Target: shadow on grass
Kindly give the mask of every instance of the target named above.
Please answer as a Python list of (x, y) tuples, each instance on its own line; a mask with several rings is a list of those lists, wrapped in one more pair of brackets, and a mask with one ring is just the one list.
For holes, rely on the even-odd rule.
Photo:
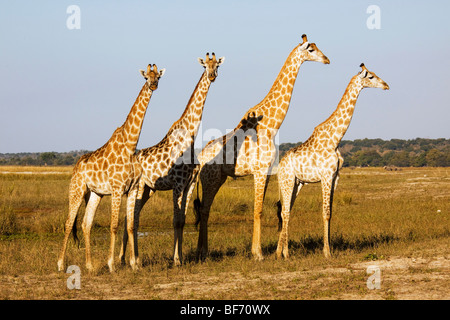
[[(332, 252), (351, 250), (359, 252), (369, 248), (374, 248), (382, 244), (390, 243), (401, 239), (396, 236), (388, 234), (380, 234), (354, 239), (348, 239), (341, 235), (332, 236), (331, 241)], [(316, 236), (306, 236), (299, 241), (289, 240), (289, 250), (291, 255), (295, 254), (306, 255), (316, 254), (318, 253), (322, 254), (323, 244), (323, 238), (318, 235)], [(251, 248), (250, 242), (244, 249), (239, 249), (235, 247), (226, 248), (221, 250), (214, 249), (209, 252), (207, 259), (218, 263), (228, 257), (233, 257), (241, 255), (252, 259)], [(172, 256), (162, 256), (157, 259), (144, 255), (142, 258), (142, 267), (165, 264), (169, 269), (174, 267)], [(183, 254), (183, 264), (188, 263), (195, 263), (202, 262), (197, 259), (196, 249), (193, 248)], [(263, 255), (268, 256), (275, 254), (277, 247), (277, 242), (272, 242), (262, 247)]]
[[(231, 247), (233, 248), (227, 248), (224, 250), (212, 250), (208, 253), (208, 257), (207, 258), (212, 261), (217, 262), (221, 261), (226, 257), (233, 257), (239, 255), (239, 250), (235, 247)], [(190, 249), (184, 256), (184, 261), (189, 262), (201, 262), (197, 258), (197, 254), (196, 249)]]
[[(177, 267), (173, 261), (173, 256), (166, 255), (157, 257), (158, 258), (152, 257), (144, 253), (141, 258), (143, 268), (163, 265), (170, 269)], [(239, 254), (237, 248), (229, 248), (224, 251), (218, 250), (213, 250), (209, 252), (207, 259), (216, 262), (222, 261), (226, 257), (233, 257)], [(191, 249), (183, 254), (183, 260), (182, 264), (195, 263), (203, 262), (197, 259), (196, 249)], [(130, 266), (127, 264), (125, 265), (121, 265), (122, 268), (126, 268)]]
[[(333, 252), (340, 251), (353, 250), (357, 252), (360, 252), (368, 248), (373, 248), (379, 245), (393, 242), (399, 240), (400, 238), (396, 236), (388, 234), (383, 234), (373, 235), (356, 239), (348, 239), (341, 235), (331, 236), (331, 248)], [(290, 253), (294, 253), (299, 252), (304, 255), (313, 254), (318, 252), (322, 252), (323, 246), (323, 237), (316, 235), (318, 236), (307, 236), (299, 241), (289, 240), (289, 249)], [(273, 242), (263, 248), (263, 253), (269, 255), (275, 253), (277, 248), (277, 242)]]

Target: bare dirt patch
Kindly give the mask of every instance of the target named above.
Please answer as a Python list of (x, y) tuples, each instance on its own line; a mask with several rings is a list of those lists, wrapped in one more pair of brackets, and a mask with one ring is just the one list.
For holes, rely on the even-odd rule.
[[(450, 283), (449, 274), (450, 268), (449, 256), (437, 251), (434, 256), (414, 257), (391, 257), (385, 260), (361, 262), (342, 267), (318, 267), (308, 270), (273, 272), (221, 272), (216, 274), (190, 273), (173, 271), (171, 275), (165, 276), (159, 274), (152, 276), (136, 273), (133, 280), (127, 274), (127, 281), (123, 281), (121, 274), (82, 275), (82, 288), (78, 290), (69, 290), (66, 285), (69, 275), (64, 273), (55, 273), (39, 276), (30, 274), (1, 277), (0, 290), (2, 299), (152, 299), (175, 300), (204, 299), (233, 299), (237, 294), (245, 299), (266, 300), (280, 299), (284, 300), (301, 299), (343, 299), (350, 300), (373, 299), (406, 299), (411, 300), (450, 299), (449, 289)], [(367, 289), (366, 281), (369, 275), (366, 271), (369, 266), (378, 266), (381, 271), (381, 288), (372, 290)]]

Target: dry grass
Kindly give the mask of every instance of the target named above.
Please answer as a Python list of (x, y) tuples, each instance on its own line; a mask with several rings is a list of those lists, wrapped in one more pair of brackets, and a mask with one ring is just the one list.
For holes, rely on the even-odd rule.
[[(250, 248), (252, 227), (253, 178), (229, 179), (219, 192), (212, 209), (209, 226), (210, 257), (203, 263), (196, 263), (194, 258), (197, 236), (191, 207), (189, 208), (184, 236), (184, 266), (177, 268), (172, 266), (171, 260), (173, 243), (171, 192), (158, 192), (147, 204), (142, 213), (139, 244), (143, 266), (139, 272), (133, 273), (129, 267), (121, 268), (114, 274), (107, 273), (106, 263), (109, 240), (110, 197), (105, 197), (98, 209), (93, 228), (93, 255), (96, 272), (89, 275), (84, 267), (84, 243), (79, 249), (70, 242), (66, 259), (68, 264), (79, 265), (82, 271), (82, 290), (68, 290), (66, 286), (67, 274), (56, 272), (56, 262), (62, 239), (62, 233), (68, 206), (68, 190), (71, 168), (44, 168), (2, 167), (0, 177), (0, 299), (7, 299), (446, 299), (450, 298), (448, 273), (449, 269), (450, 168), (409, 168), (393, 172), (373, 168), (343, 169), (335, 198), (332, 222), (332, 259), (328, 260), (322, 257), (322, 233), (320, 185), (306, 185), (300, 193), (292, 212), (289, 234), (291, 260), (278, 262), (274, 257), (278, 236), (275, 203), (278, 199), (276, 177), (272, 177), (265, 202), (262, 224), (262, 243), (265, 260), (257, 263), (251, 258)], [(382, 289), (370, 291), (366, 286), (368, 264), (376, 264), (382, 268)], [(124, 214), (123, 202), (121, 221)]]

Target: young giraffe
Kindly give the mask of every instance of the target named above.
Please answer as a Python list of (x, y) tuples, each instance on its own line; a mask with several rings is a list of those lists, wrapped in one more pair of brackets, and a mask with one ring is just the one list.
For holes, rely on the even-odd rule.
[(312, 135), (302, 144), (289, 150), (281, 160), (277, 172), (281, 203), (278, 207), (281, 212), (282, 227), (277, 248), (277, 257), (281, 259), (281, 255), (288, 259), (288, 225), (290, 211), (299, 192), (305, 183), (312, 183), (321, 182), (322, 187), (323, 207), (324, 239), (323, 251), (326, 258), (330, 257), (330, 223), (332, 212), (332, 206), (333, 196), (339, 171), (343, 161), (342, 157), (337, 149), (339, 144), (350, 124), (357, 99), (362, 89), (368, 87), (389, 89), (387, 83), (371, 72), (361, 63), (362, 71), (353, 77), (347, 87), (345, 92), (336, 109), (328, 119), (315, 128)]
[(202, 259), (206, 257), (208, 251), (207, 238), (207, 223), (211, 206), (215, 196), (229, 175), (232, 177), (254, 175), (254, 222), (252, 246), (252, 252), (255, 258), (259, 260), (263, 259), (260, 241), (260, 221), (265, 193), (271, 168), (276, 156), (276, 150), (274, 140), (275, 136), (287, 113), (293, 89), (300, 66), (304, 61), (317, 61), (329, 65), (329, 60), (317, 47), (314, 43), (309, 43), (306, 35), (302, 35), (303, 42), (296, 46), (289, 55), (270, 90), (264, 99), (245, 114), (253, 112), (257, 117), (262, 116), (256, 131), (256, 139), (247, 136), (237, 152), (236, 162), (230, 163), (215, 163), (211, 160), (209, 148), (215, 145), (206, 146), (198, 157), (201, 165), (200, 178), (202, 186), (202, 201), (196, 199), (197, 214), (200, 218), (200, 227), (197, 252), (197, 257)]
[[(174, 261), (175, 265), (181, 264), (182, 250), (182, 237), (187, 203), (186, 200), (191, 179), (193, 178), (195, 166), (193, 157), (193, 146), (202, 117), (205, 101), (211, 84), (218, 75), (218, 67), (225, 61), (224, 57), (217, 59), (213, 52), (211, 59), (208, 52), (205, 59), (198, 58), (199, 62), (205, 69), (180, 119), (173, 124), (164, 138), (156, 145), (140, 151), (137, 156), (138, 160), (142, 167), (143, 171), (139, 186), (139, 191), (136, 202), (135, 209), (134, 228), (137, 233), (140, 211), (148, 200), (156, 190), (173, 190), (173, 196), (174, 216), (173, 220), (174, 232)], [(120, 256), (122, 263), (125, 263), (125, 251), (129, 235), (125, 231)], [(134, 250), (138, 258), (137, 235), (135, 233), (134, 242)], [(183, 154), (191, 159), (184, 159), (187, 164), (181, 163)]]
[[(67, 242), (72, 228), (75, 241), (78, 241), (76, 231), (76, 219), (83, 197), (86, 203), (86, 210), (82, 225), (86, 246), (86, 266), (89, 271), (93, 270), (90, 247), (90, 232), (95, 212), (101, 200), (104, 195), (111, 195), (112, 206), (111, 215), (111, 238), (108, 264), (110, 271), (114, 272), (114, 249), (122, 194), (127, 194), (127, 214), (129, 221), (133, 221), (134, 201), (137, 194), (137, 188), (141, 170), (136, 158), (135, 152), (147, 107), (153, 92), (158, 86), (159, 79), (163, 76), (165, 69), (158, 71), (156, 65), (148, 65), (147, 71), (139, 70), (146, 80), (123, 125), (117, 128), (107, 143), (96, 151), (83, 155), (74, 167), (69, 189), (69, 214), (65, 226), (65, 235), (58, 262), (58, 269), (62, 272)], [(131, 250), (130, 264), (135, 269), (135, 261), (134, 250)], [(129, 236), (133, 238), (132, 224), (128, 230)]]

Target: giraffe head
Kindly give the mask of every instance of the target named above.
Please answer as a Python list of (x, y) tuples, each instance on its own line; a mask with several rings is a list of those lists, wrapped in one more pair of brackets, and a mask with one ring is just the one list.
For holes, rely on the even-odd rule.
[(325, 64), (329, 64), (331, 62), (330, 61), (318, 48), (315, 43), (312, 43), (308, 42), (306, 34), (302, 34), (303, 43), (299, 45), (300, 54), (303, 56), (304, 61), (314, 61), (321, 62)]
[(252, 129), (256, 131), (259, 124), (259, 122), (263, 119), (263, 115), (257, 116), (256, 117), (256, 113), (252, 111), (253, 112), (248, 113), (247, 116), (242, 119), (240, 123), (240, 129), (241, 129), (245, 132)]
[(365, 66), (362, 62), (360, 66), (363, 70), (359, 72), (356, 78), (360, 81), (362, 86), (365, 87), (380, 88), (384, 90), (389, 90), (389, 85), (375, 74), (376, 73), (370, 72)]
[(222, 57), (218, 59), (216, 59), (215, 53), (212, 53), (212, 58), (209, 57), (209, 53), (206, 54), (206, 59), (200, 58), (198, 58), (199, 63), (204, 67), (207, 74), (208, 78), (213, 83), (218, 75), (218, 67), (224, 62), (225, 58), (226, 57)]
[(149, 64), (146, 71), (145, 71), (141, 69), (140, 72), (142, 75), (146, 80), (149, 89), (153, 91), (157, 89), (159, 80), (164, 74), (165, 73), (165, 69), (161, 69), (158, 73), (157, 67), (155, 64), (151, 65), (152, 64)]

